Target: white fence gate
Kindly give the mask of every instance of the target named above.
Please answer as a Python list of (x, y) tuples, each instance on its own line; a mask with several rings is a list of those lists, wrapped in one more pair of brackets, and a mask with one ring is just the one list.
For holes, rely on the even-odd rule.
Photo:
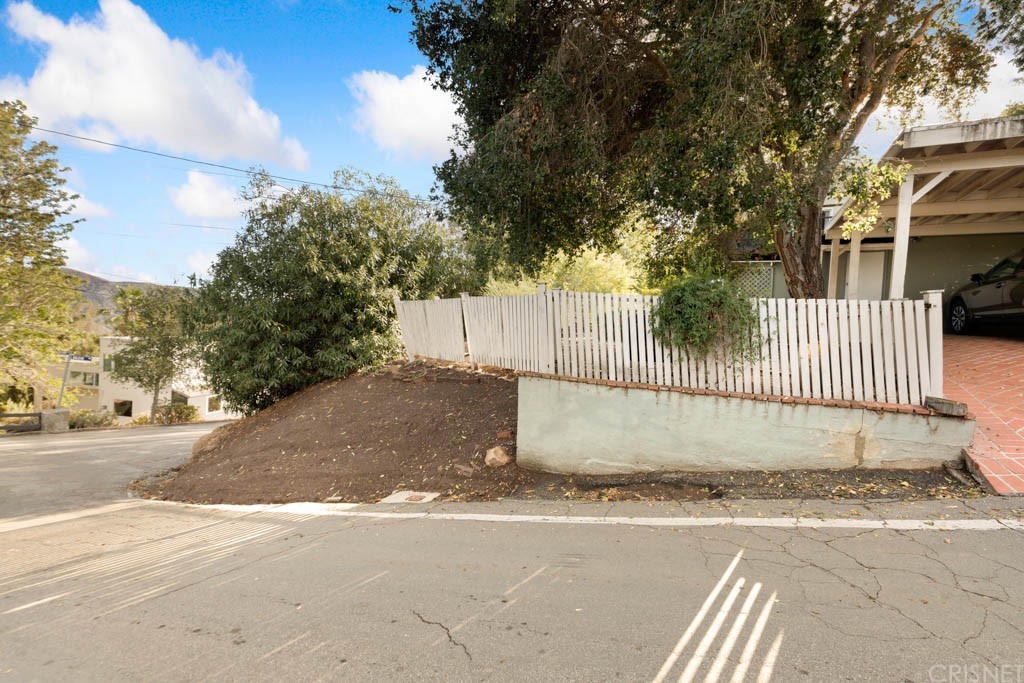
[(652, 309), (659, 298), (646, 295), (552, 291), (525, 296), (485, 297), (398, 303), (400, 323), (410, 357), (415, 355), (452, 360), (464, 360), (464, 339), (472, 362), (518, 370), (573, 377), (739, 393), (905, 404), (922, 404), (926, 396), (942, 396), (941, 293), (926, 292), (926, 300), (877, 301), (754, 299), (758, 314), (761, 350), (753, 359), (736, 360), (723, 350), (699, 358), (671, 345), (663, 345), (652, 333)]

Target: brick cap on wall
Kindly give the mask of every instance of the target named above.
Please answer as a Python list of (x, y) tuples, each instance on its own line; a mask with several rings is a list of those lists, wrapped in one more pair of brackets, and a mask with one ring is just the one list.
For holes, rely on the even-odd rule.
[[(530, 377), (627, 389), (637, 389), (653, 391), (668, 391), (693, 395), (722, 397), (800, 405), (813, 405), (830, 407), (867, 409), (878, 412), (915, 414), (926, 416), (945, 416), (924, 406), (834, 399), (828, 399), (735, 392), (725, 392), (713, 390), (607, 380), (590, 378), (581, 378), (529, 371), (516, 371), (517, 376)], [(962, 419), (973, 420), (974, 416), (968, 412)]]

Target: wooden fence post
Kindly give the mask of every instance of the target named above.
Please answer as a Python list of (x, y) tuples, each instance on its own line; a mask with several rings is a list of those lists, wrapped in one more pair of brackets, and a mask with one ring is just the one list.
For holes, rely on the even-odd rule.
[(930, 390), (931, 395), (938, 398), (944, 398), (943, 375), (943, 322), (942, 295), (944, 290), (927, 290), (921, 292), (925, 303), (927, 322), (929, 358)]
[(469, 294), (463, 291), (460, 295), (462, 315), (466, 345), (466, 349), (471, 369), (475, 370), (479, 367), (474, 358), (470, 336), (470, 323), (468, 313), (468, 308)]

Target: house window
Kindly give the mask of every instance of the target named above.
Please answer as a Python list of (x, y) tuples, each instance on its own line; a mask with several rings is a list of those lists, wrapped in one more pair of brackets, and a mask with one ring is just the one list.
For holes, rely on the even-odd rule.
[(99, 386), (99, 373), (84, 372), (82, 375), (82, 384), (85, 386), (89, 386), (94, 387)]
[(123, 417), (132, 417), (132, 401), (128, 400), (114, 400), (114, 411), (115, 415)]
[(185, 394), (172, 390), (171, 399), (171, 404), (188, 404), (188, 398)]
[(219, 395), (216, 395), (208, 397), (207, 402), (207, 413), (217, 412), (221, 410), (221, 398)]
[(103, 357), (103, 370), (106, 372), (112, 372), (114, 368), (114, 362), (113, 358), (109, 357)]

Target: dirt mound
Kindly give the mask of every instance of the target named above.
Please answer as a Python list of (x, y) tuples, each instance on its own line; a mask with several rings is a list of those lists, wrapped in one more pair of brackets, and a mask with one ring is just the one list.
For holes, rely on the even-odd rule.
[(376, 373), (325, 382), (293, 396), (252, 417), (222, 427), (196, 443), (191, 460), (180, 468), (139, 486), (144, 496), (185, 501), (229, 503), (271, 503), (309, 501), (373, 502), (400, 489), (441, 492), (447, 499), (491, 499), (504, 496), (538, 476), (510, 465), (500, 469), (487, 468), (482, 460), (487, 448), (502, 444), (513, 454), (517, 403), (515, 378), (411, 362)]

